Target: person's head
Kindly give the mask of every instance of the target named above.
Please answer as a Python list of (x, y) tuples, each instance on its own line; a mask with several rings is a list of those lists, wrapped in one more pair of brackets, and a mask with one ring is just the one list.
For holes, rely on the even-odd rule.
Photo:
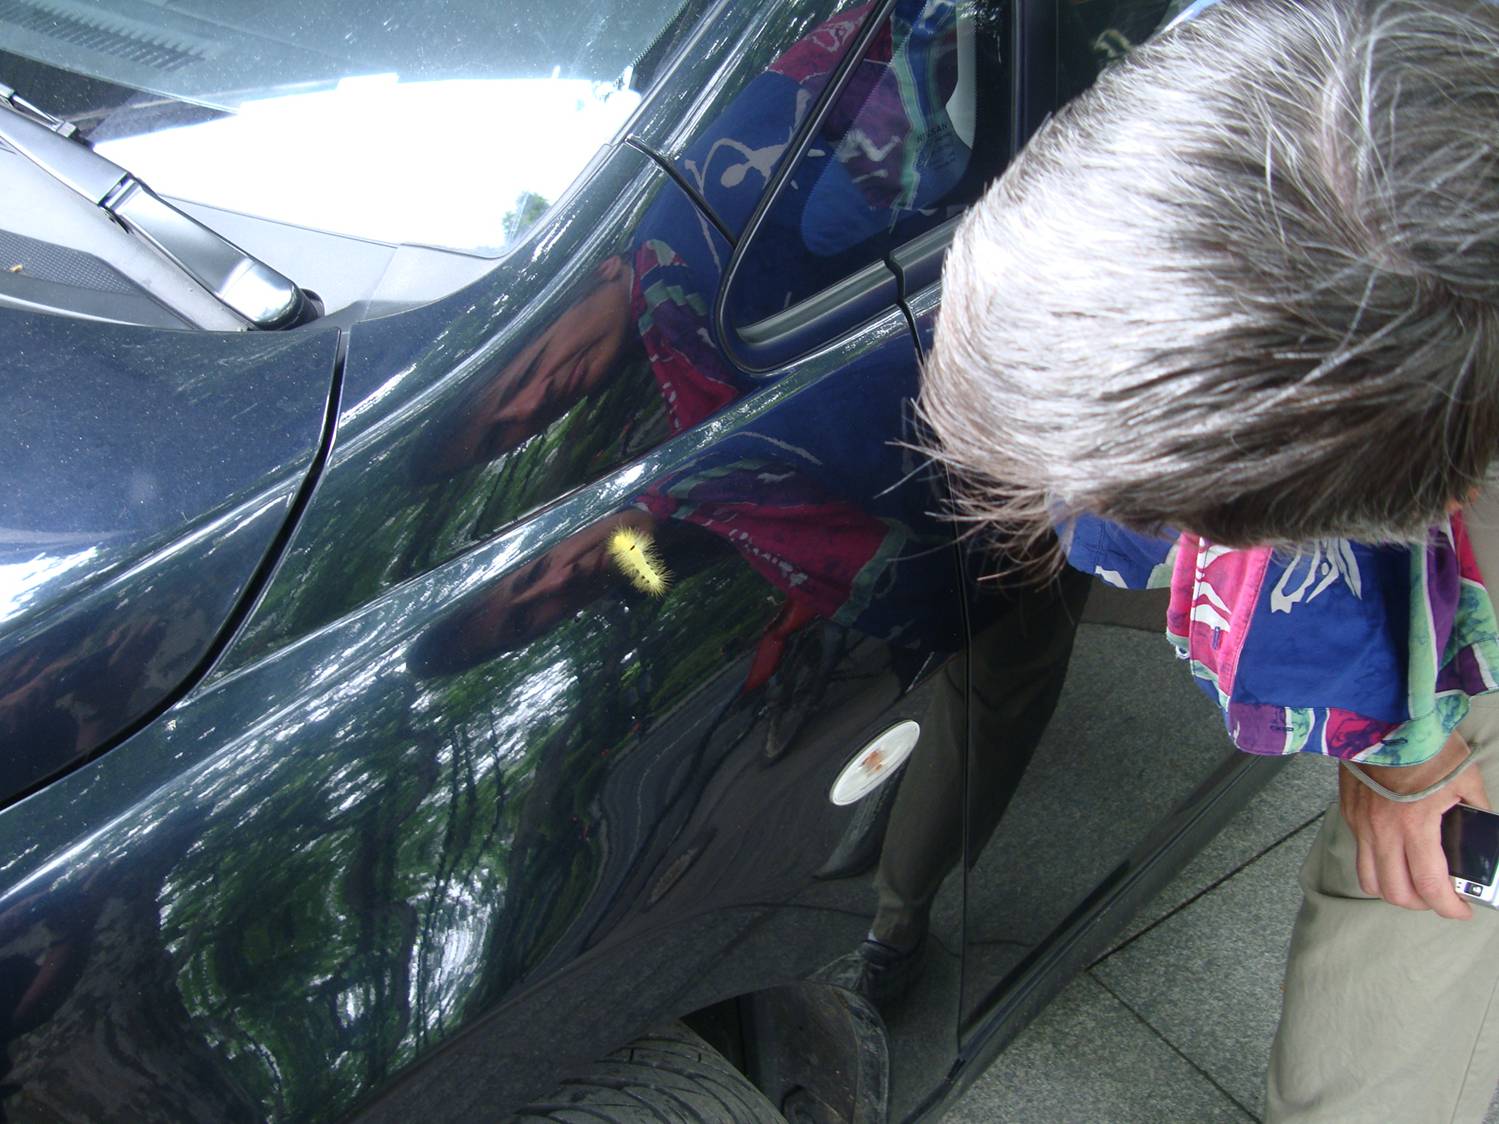
[(1295, 545), (1333, 536), (1373, 541), (1420, 541), (1449, 505), (1480, 482), (1499, 443), (1499, 7), (1482, 0), (1230, 0), (1139, 49), (1049, 122), (961, 225), (945, 267), (943, 310), (920, 404), (941, 456), (959, 475), (962, 513), (1014, 545), (1038, 539), (1056, 518), (1087, 511), (1141, 530), (1176, 525), (1230, 545)]
[(488, 377), (463, 403), (451, 421), (435, 431), (442, 448), (422, 455), (419, 469), (424, 475), (445, 477), (464, 468), (498, 458), (545, 429), (580, 400), (606, 382), (631, 346), (640, 346), (633, 337), (630, 313), (633, 272), (624, 256), (610, 256), (594, 267), (580, 291), (572, 295), (570, 305), (536, 334), (503, 368)]
[(517, 568), (466, 601), (426, 631), (408, 653), (408, 665), (418, 677), (453, 674), (499, 655), (525, 647), (602, 597), (623, 581), (608, 552), (608, 540), (622, 527), (646, 531), (654, 524), (649, 514), (629, 508), (560, 541), (549, 550)]

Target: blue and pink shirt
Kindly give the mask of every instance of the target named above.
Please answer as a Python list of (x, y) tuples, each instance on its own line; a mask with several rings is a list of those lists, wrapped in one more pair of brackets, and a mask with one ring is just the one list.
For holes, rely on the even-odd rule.
[(1293, 553), (1266, 548), (1230, 549), (1190, 534), (1154, 539), (1088, 516), (1072, 523), (1067, 547), (1069, 563), (1119, 588), (1170, 588), (1166, 633), (1204, 690), (1219, 704), (1234, 744), (1248, 752), (1271, 755), (1309, 752), (1378, 765), (1414, 765), (1434, 755), (1468, 711), (1470, 698), (1499, 688), (1499, 628), (1460, 513), (1430, 531), (1425, 549), (1328, 540)]

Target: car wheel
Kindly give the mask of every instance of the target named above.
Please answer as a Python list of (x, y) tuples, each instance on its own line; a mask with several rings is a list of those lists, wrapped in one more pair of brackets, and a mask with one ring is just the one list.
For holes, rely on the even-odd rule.
[(688, 1027), (676, 1022), (651, 1031), (602, 1059), (577, 1077), (565, 1080), (552, 1094), (517, 1111), (517, 1121), (554, 1121), (569, 1124), (597, 1124), (602, 1121), (628, 1124), (785, 1124), (785, 1118), (739, 1070)]

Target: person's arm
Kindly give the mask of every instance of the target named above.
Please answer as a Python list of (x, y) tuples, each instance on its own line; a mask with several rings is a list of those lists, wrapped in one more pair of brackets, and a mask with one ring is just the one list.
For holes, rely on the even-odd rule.
[[(1394, 738), (1356, 765), (1345, 764), (1339, 771), (1340, 810), (1357, 840), (1356, 870), (1362, 890), (1398, 906), (1415, 910), (1432, 909), (1445, 918), (1470, 918), (1471, 908), (1454, 891), (1440, 840), (1441, 816), (1457, 802), (1491, 808), (1480, 771), (1469, 762), (1470, 748), (1453, 726), (1467, 711), (1466, 698), (1492, 690), (1489, 668), (1495, 656), (1496, 627), (1493, 608), (1476, 561), (1461, 512), (1452, 511), (1449, 536), (1434, 548), (1450, 550), (1450, 565), (1427, 566), (1424, 574), (1425, 610), (1417, 616), (1432, 627), (1425, 644), (1412, 643), (1407, 685), (1413, 694), (1462, 699), (1464, 704), (1433, 732), (1428, 721), (1425, 737)], [(1409, 802), (1384, 796), (1376, 785), (1398, 796), (1436, 788), (1430, 795)], [(1433, 755), (1429, 747), (1437, 737), (1442, 741)]]

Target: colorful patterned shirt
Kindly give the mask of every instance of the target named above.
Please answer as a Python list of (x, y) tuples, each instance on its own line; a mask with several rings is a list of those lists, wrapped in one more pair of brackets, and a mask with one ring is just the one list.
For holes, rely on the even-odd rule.
[(1265, 548), (1233, 550), (1192, 535), (1156, 539), (1130, 532), (1096, 518), (1081, 517), (1066, 530), (1069, 563), (1121, 588), (1171, 588), (1165, 632), (1202, 687), (1222, 708), (1229, 734), (1240, 749), (1259, 754), (1310, 752), (1378, 765), (1413, 766), (1434, 755), (1468, 711), (1470, 698), (1499, 687), (1499, 628), (1460, 514), (1430, 531), (1427, 547), (1371, 546), (1339, 539), (1323, 542), (1293, 553)]

